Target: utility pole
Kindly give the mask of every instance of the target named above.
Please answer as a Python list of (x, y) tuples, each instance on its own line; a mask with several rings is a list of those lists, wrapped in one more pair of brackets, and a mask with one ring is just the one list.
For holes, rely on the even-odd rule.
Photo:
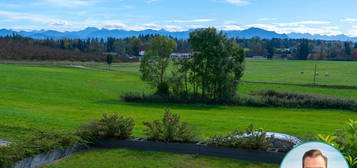
[(317, 71), (317, 64), (315, 64), (314, 73), (314, 75), (313, 84), (316, 85), (316, 81)]

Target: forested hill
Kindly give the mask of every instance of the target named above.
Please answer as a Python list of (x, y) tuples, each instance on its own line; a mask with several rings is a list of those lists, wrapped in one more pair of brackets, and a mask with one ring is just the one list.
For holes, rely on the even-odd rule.
[[(74, 39), (102, 38), (110, 38), (108, 37), (117, 38), (125, 38), (134, 36), (154, 34), (159, 35), (169, 36), (175, 38), (182, 39), (186, 39), (189, 37), (189, 33), (195, 30), (184, 31), (180, 32), (172, 32), (164, 30), (149, 30), (136, 31), (118, 30), (100, 29), (93, 27), (89, 27), (85, 29), (78, 31), (71, 31), (61, 32), (53, 30), (47, 30), (25, 31), (16, 31), (5, 29), (0, 29), (0, 36), (12, 35), (13, 34), (18, 34), (24, 37), (29, 37), (35, 39), (45, 39), (49, 38), (57, 40), (65, 38)], [(223, 31), (225, 33), (230, 37), (235, 37), (239, 38), (248, 39), (255, 37), (266, 39), (279, 38), (284, 39), (288, 38), (293, 39), (299, 39), (304, 38), (309, 39), (332, 40), (349, 41), (353, 41), (357, 42), (357, 37), (349, 37), (345, 35), (329, 36), (319, 35), (303, 34), (299, 33), (281, 34), (277, 33), (273, 31), (268, 31), (263, 29), (257, 28), (250, 28), (245, 30)]]

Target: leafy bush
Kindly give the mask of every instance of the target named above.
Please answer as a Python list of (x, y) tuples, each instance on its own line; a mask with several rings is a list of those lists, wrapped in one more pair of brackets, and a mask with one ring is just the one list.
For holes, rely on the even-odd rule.
[(197, 137), (197, 135), (194, 130), (190, 127), (188, 123), (181, 123), (180, 120), (180, 116), (177, 114), (171, 113), (169, 109), (165, 109), (165, 112), (162, 121), (157, 120), (149, 121), (144, 122), (144, 125), (148, 127), (144, 130), (144, 131), (147, 136), (149, 140), (157, 141), (170, 142), (192, 142), (196, 141)]
[(309, 108), (325, 108), (336, 109), (353, 110), (357, 111), (357, 101), (352, 99), (340, 98), (327, 96), (317, 95), (306, 94), (291, 92), (285, 92), (277, 91), (272, 89), (269, 89), (260, 91), (254, 93), (262, 97), (262, 102), (267, 106), (289, 107), (298, 108), (302, 107)]
[(122, 96), (122, 99), (127, 102), (148, 103), (166, 103), (189, 104), (198, 104), (221, 105), (231, 105), (236, 106), (240, 105), (244, 106), (263, 107), (275, 107), (298, 108), (312, 108), (339, 109), (357, 111), (357, 101), (352, 99), (340, 98), (327, 96), (306, 94), (291, 92), (284, 92), (270, 89), (254, 92), (253, 94), (258, 95), (253, 97), (236, 97), (232, 99), (212, 99), (191, 94), (187, 94), (169, 95), (163, 96), (155, 94), (153, 95), (143, 95), (132, 93), (127, 93)]
[(330, 144), (338, 149), (343, 153), (351, 168), (357, 168), (357, 121), (351, 120), (347, 123), (348, 127), (342, 130), (338, 130), (334, 135), (328, 135), (326, 136), (318, 134), (318, 140), (322, 141), (326, 143)]
[(229, 100), (229, 101), (221, 99), (211, 99), (206, 97), (198, 96), (200, 95), (189, 94), (181, 93), (183, 94), (173, 95), (166, 95), (164, 96), (156, 94), (151, 95), (147, 95), (143, 94), (142, 95), (135, 93), (127, 93), (122, 96), (122, 100), (126, 102), (144, 103), (166, 103), (187, 104), (210, 104), (214, 105), (215, 104), (233, 105), (237, 105), (241, 104), (239, 102), (235, 102), (235, 100)]
[(238, 148), (257, 150), (261, 150), (268, 151), (272, 147), (272, 143), (273, 137), (268, 137), (265, 132), (261, 129), (256, 129), (253, 125), (249, 125), (247, 129), (245, 131), (235, 130), (231, 132), (226, 135), (217, 135), (210, 137), (208, 141), (207, 142), (208, 145), (220, 146)]
[(87, 124), (81, 125), (78, 132), (78, 135), (88, 142), (92, 142), (97, 138), (101, 139), (105, 138), (109, 138), (126, 139), (130, 137), (132, 133), (135, 123), (133, 119), (131, 118), (122, 116), (117, 114), (112, 114), (108, 115), (103, 113), (102, 118), (94, 120), (91, 123)]
[(30, 136), (25, 139), (24, 140), (12, 143), (8, 146), (0, 147), (0, 168), (6, 168), (12, 166), (16, 162), (26, 158), (31, 157), (37, 154), (50, 152), (61, 149), (65, 149), (67, 147), (72, 147), (76, 145), (79, 145), (83, 143), (79, 137), (66, 133), (56, 131), (46, 132), (40, 131), (31, 136)]

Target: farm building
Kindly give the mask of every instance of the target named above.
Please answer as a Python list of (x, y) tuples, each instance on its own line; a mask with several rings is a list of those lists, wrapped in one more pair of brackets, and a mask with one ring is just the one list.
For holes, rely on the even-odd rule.
[(187, 59), (192, 58), (193, 54), (191, 53), (172, 53), (170, 56), (171, 59)]

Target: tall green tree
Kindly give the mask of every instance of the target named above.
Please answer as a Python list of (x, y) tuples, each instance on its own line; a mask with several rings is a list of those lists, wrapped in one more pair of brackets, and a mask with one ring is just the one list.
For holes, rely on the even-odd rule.
[(309, 45), (309, 41), (306, 39), (302, 39), (302, 41), (297, 47), (296, 55), (296, 59), (301, 60), (307, 60), (308, 56), (310, 52)]
[(192, 82), (201, 88), (201, 95), (205, 98), (211, 98), (217, 100), (228, 100), (234, 97), (236, 93), (237, 86), (243, 74), (244, 68), (244, 52), (242, 48), (240, 48), (234, 39), (228, 39), (224, 33), (218, 31), (214, 28), (209, 28), (205, 29), (201, 29), (191, 32), (190, 35), (189, 41), (191, 45), (194, 55), (192, 59), (192, 70), (195, 75)]
[(169, 67), (169, 57), (176, 47), (176, 43), (175, 40), (169, 38), (164, 36), (157, 36), (150, 40), (148, 50), (144, 53), (146, 53), (141, 60), (140, 70), (141, 74), (141, 78), (145, 81), (149, 82), (152, 86), (157, 88), (157, 94), (161, 95), (165, 95), (169, 94), (168, 80), (166, 76), (168, 65)]

